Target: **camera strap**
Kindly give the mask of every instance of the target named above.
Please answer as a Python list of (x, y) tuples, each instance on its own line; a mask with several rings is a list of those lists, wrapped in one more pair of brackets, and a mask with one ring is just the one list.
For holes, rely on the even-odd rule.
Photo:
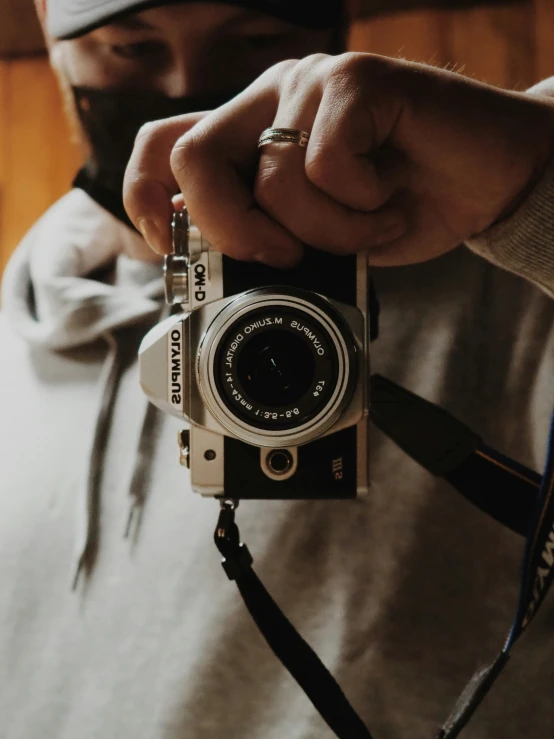
[[(546, 463), (543, 476), (485, 446), (478, 435), (443, 409), (421, 398), (379, 375), (371, 377), (371, 415), (373, 422), (408, 454), (432, 473), (445, 478), (470, 501), (511, 529), (527, 536), (524, 552), (519, 599), (512, 627), (501, 651), (492, 663), (478, 670), (469, 682), (435, 739), (453, 739), (459, 735), (508, 661), (510, 650), (536, 614), (554, 578), (554, 414), (548, 443)], [(236, 501), (223, 500), (214, 539), (223, 558), (222, 565), (229, 579), (234, 580), (252, 617), (273, 652), (299, 684), (327, 724), (339, 739), (373, 739), (371, 734), (323, 663), (282, 612), (251, 568), (253, 560), (245, 544), (241, 543), (235, 519)]]
[(272, 598), (251, 567), (253, 560), (245, 544), (241, 543), (238, 528), (235, 522), (236, 502), (224, 500), (222, 506), (214, 536), (216, 545), (223, 557), (222, 564), (228, 578), (235, 581), (246, 606), (258, 628), (277, 657), (300, 686), (327, 724), (340, 739), (372, 739), (371, 734), (352, 707), (338, 684), (310, 646), (299, 634)]
[(501, 454), (483, 443), (481, 437), (447, 411), (375, 373), (370, 379), (370, 416), (373, 424), (390, 438), (409, 456), (435, 476), (444, 478), (472, 503), (504, 525), (522, 535), (527, 535), (532, 515), (538, 503), (541, 476), (536, 472)]

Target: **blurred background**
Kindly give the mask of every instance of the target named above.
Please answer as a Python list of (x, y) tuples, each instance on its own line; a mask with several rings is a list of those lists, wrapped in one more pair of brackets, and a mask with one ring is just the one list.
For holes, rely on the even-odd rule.
[[(513, 0), (482, 2), (473, 0), (357, 0), (356, 19), (350, 35), (350, 48), (448, 67), (494, 85), (521, 90), (554, 73), (554, 0)], [(54, 78), (50, 71), (31, 0), (0, 0), (0, 273), (20, 238), (47, 207), (68, 190), (79, 161), (77, 149), (72, 143)]]

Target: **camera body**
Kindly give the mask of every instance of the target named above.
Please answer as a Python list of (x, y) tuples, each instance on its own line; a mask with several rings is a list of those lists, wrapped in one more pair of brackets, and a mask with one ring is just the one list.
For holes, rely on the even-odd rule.
[(139, 351), (140, 384), (151, 401), (162, 410), (189, 422), (190, 427), (180, 433), (181, 459), (190, 469), (193, 490), (203, 495), (236, 499), (352, 499), (369, 488), (368, 451), (369, 326), (369, 279), (366, 255), (340, 257), (308, 249), (300, 266), (287, 271), (231, 259), (210, 248), (183, 210), (174, 215), (174, 255), (167, 257), (164, 269), (167, 302), (182, 308), (152, 329), (144, 338)]

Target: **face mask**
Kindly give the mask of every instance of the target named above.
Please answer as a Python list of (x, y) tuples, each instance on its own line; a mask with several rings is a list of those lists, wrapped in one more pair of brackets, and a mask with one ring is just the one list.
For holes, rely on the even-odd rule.
[(124, 173), (132, 152), (135, 138), (142, 125), (148, 122), (184, 114), (215, 109), (232, 99), (239, 91), (231, 91), (217, 95), (171, 98), (160, 93), (144, 91), (101, 90), (87, 87), (72, 87), (77, 112), (91, 148), (91, 157), (75, 178), (73, 185), (86, 191), (94, 200), (124, 223), (131, 225), (123, 207), (122, 192)]

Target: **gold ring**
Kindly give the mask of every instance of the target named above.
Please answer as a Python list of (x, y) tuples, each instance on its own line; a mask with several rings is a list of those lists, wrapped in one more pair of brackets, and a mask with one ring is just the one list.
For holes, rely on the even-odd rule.
[(307, 147), (310, 135), (309, 133), (298, 129), (284, 128), (266, 128), (260, 136), (258, 143), (258, 147), (261, 147), (267, 144), (277, 142), (294, 143), (303, 148)]

